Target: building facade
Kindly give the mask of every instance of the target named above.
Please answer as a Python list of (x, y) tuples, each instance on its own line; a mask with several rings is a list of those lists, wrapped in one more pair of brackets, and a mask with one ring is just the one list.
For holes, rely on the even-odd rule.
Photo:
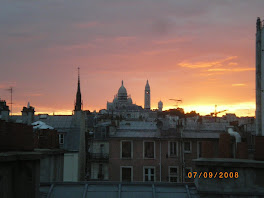
[(148, 81), (148, 79), (145, 87), (145, 96), (144, 105), (144, 109), (149, 110), (151, 109), (150, 100), (150, 87)]
[(154, 132), (140, 132), (143, 134), (132, 135), (132, 132), (125, 132), (122, 134), (118, 133), (110, 138), (109, 143), (109, 180), (113, 181), (140, 182), (172, 182), (176, 183), (189, 182), (193, 182), (193, 179), (188, 178), (188, 172), (195, 170), (192, 161), (194, 159), (200, 158), (202, 155), (202, 141), (211, 140), (217, 143), (219, 135), (218, 133), (210, 133), (211, 136), (207, 137), (207, 134), (194, 135), (194, 133), (184, 132), (184, 137), (180, 138), (179, 134), (167, 137), (162, 134)]

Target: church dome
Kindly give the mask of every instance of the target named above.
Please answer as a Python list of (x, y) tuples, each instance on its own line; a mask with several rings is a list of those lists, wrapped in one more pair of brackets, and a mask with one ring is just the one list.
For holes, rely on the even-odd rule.
[(122, 79), (122, 84), (118, 91), (118, 100), (127, 100), (127, 91), (123, 84), (123, 80)]

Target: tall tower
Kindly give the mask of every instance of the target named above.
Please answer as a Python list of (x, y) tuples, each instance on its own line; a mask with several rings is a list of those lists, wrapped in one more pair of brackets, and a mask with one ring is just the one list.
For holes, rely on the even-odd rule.
[(78, 80), (77, 91), (76, 96), (75, 107), (75, 111), (81, 111), (82, 109), (82, 102), (81, 98), (80, 83), (80, 69), (78, 66)]
[(148, 79), (145, 87), (145, 98), (144, 109), (149, 110), (150, 110), (150, 87), (148, 81)]
[(158, 111), (162, 112), (163, 106), (163, 102), (160, 100), (158, 103)]
[(263, 77), (264, 71), (264, 55), (263, 50), (264, 52), (264, 37), (263, 26), (261, 22), (259, 17), (258, 17), (256, 25), (256, 135), (260, 136), (264, 136), (264, 105), (263, 101), (264, 97), (264, 75)]

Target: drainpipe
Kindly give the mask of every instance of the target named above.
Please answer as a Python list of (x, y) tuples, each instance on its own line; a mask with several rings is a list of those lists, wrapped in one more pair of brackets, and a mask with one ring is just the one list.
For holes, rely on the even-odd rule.
[(161, 159), (161, 139), (159, 139), (160, 146), (160, 183), (162, 179), (161, 178), (162, 177), (161, 172), (161, 168), (162, 164)]
[(180, 137), (180, 141), (181, 155), (181, 181), (183, 184), (184, 180), (184, 166), (185, 168), (184, 159), (184, 147), (183, 149), (184, 146), (182, 136), (183, 128), (180, 128), (181, 132), (180, 135), (181, 133)]
[(235, 147), (235, 151), (233, 151), (234, 153), (234, 157), (236, 158), (237, 144), (239, 142), (241, 142), (241, 137), (239, 133), (234, 131), (233, 130), (232, 128), (228, 128), (228, 130), (227, 130), (230, 135), (234, 137), (235, 137), (236, 141)]
[(236, 141), (236, 145), (238, 142), (241, 142), (241, 137), (239, 133), (234, 131), (233, 130), (232, 128), (228, 128), (228, 130), (227, 130), (230, 135), (235, 137)]

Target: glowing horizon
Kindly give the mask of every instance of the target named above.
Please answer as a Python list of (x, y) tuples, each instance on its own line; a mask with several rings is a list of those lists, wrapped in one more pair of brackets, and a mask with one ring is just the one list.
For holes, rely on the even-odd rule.
[[(255, 103), (253, 102), (249, 102), (247, 103), (236, 104), (230, 105), (218, 105), (217, 108), (217, 112), (219, 111), (228, 110), (226, 111), (218, 114), (218, 117), (222, 117), (221, 116), (226, 114), (227, 113), (233, 113), (237, 115), (235, 116), (242, 117), (254, 117), (255, 115)], [(209, 115), (215, 111), (215, 105), (211, 104), (213, 105), (179, 105), (179, 108), (183, 108), (185, 113), (188, 113), (192, 111), (196, 111), (196, 113), (198, 113), (202, 116)], [(56, 115), (71, 115), (73, 114), (73, 110), (62, 110), (60, 111), (37, 111), (36, 110), (35, 115), (41, 114)], [(164, 108), (163, 106), (163, 111), (171, 109), (175, 109), (178, 107), (172, 106), (165, 106)], [(93, 110), (86, 109), (82, 109), (85, 111), (86, 110), (90, 110), (88, 111), (92, 112), (95, 110), (97, 112), (102, 109), (106, 109), (104, 108), (93, 108)], [(21, 111), (20, 113), (14, 111), (13, 115), (21, 115)], [(155, 106), (151, 109), (153, 110), (157, 109), (157, 106)]]
[(263, 14), (264, 1), (253, 0), (249, 1), (234, 0), (230, 1), (202, 1), (198, 0), (174, 1), (154, 1), (149, 0), (141, 1), (101, 1), (63, 2), (55, 1), (2, 1), (0, 9), (1, 26), (0, 37), (0, 63), (1, 67), (0, 78), (0, 98), (10, 103), (10, 94), (6, 89), (14, 86), (13, 99), (13, 114), (19, 114), (28, 101), (36, 108), (37, 113), (42, 112), (72, 115), (77, 86), (77, 68), (80, 67), (81, 90), (84, 109), (92, 111), (106, 108), (106, 101), (112, 101), (120, 86), (122, 80), (134, 103), (143, 106), (144, 102), (144, 90), (145, 84), (148, 78), (151, 91), (151, 107), (155, 109), (159, 100), (163, 101), (165, 110), (171, 108), (175, 104), (168, 99), (183, 99), (183, 103), (179, 104), (187, 112), (193, 110), (203, 115), (214, 112), (214, 104), (218, 105), (217, 110), (228, 109), (227, 113), (235, 113), (239, 116), (255, 115), (255, 45), (256, 19)]

